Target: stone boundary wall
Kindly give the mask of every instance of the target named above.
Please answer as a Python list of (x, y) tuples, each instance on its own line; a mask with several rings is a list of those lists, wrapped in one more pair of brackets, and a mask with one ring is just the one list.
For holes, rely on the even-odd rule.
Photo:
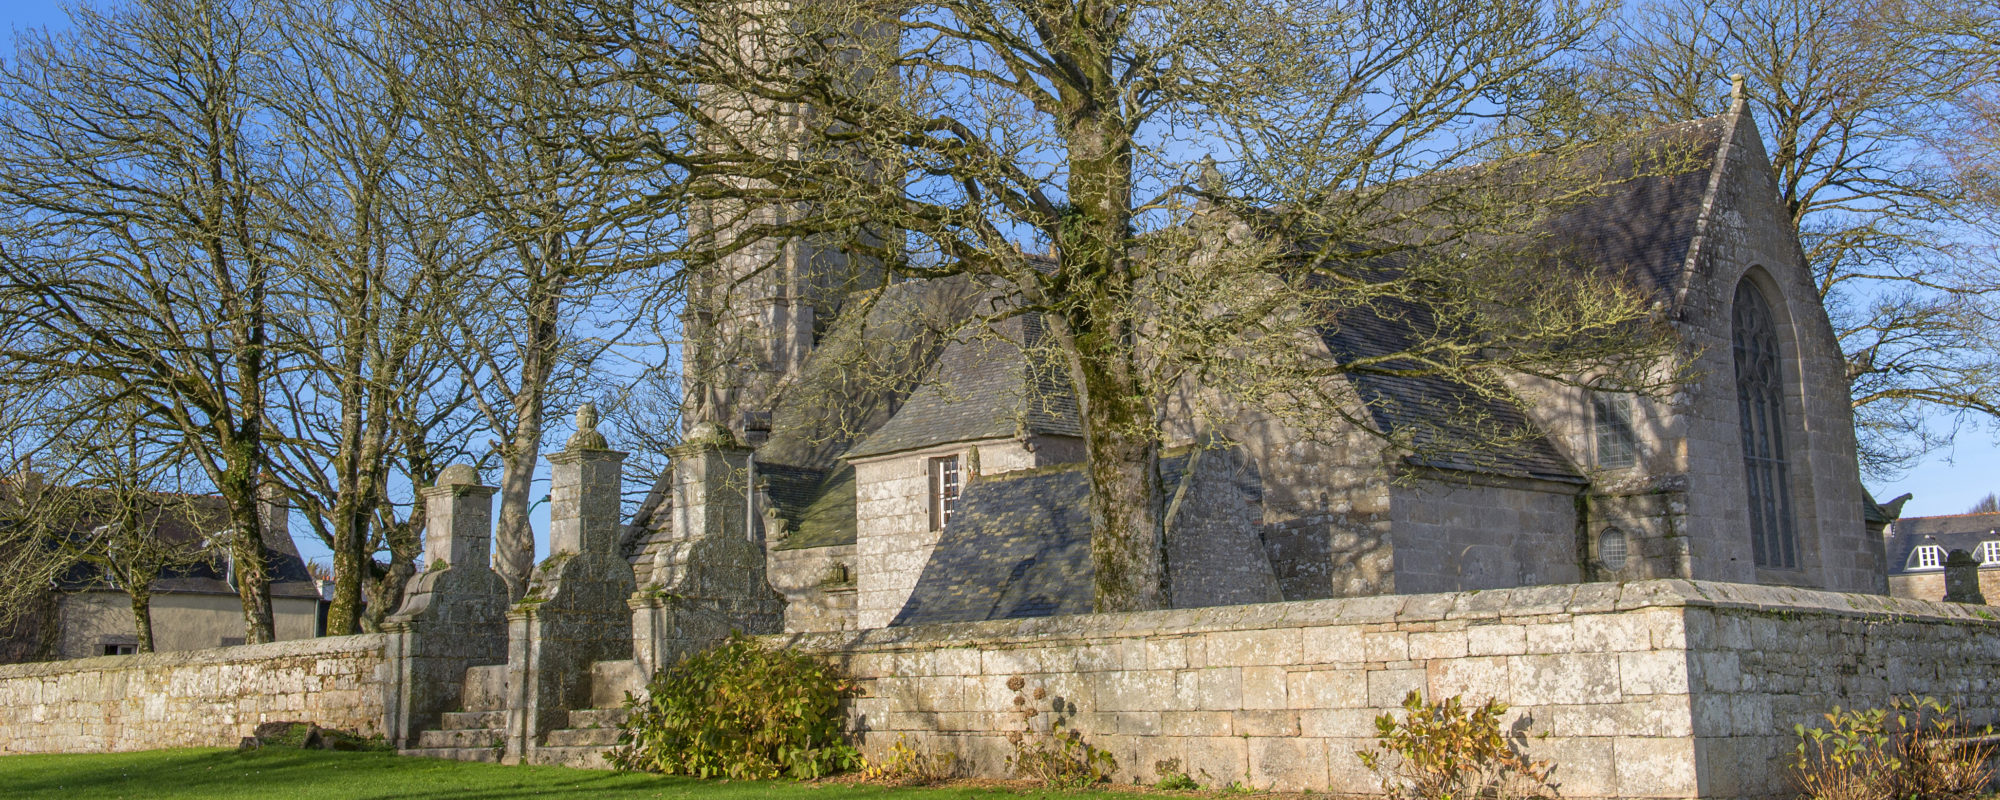
[(234, 746), (262, 721), (301, 720), (366, 735), (383, 734), (385, 686), (391, 677), (383, 633), (210, 649), (0, 666), (0, 754), (128, 751), (175, 747)]
[(1768, 587), (1658, 580), (1331, 600), (1172, 611), (973, 623), (782, 637), (773, 640), (831, 654), (854, 672), (865, 694), (851, 702), (852, 723), (870, 755), (883, 753), (901, 735), (956, 754), (970, 775), (1006, 776), (1007, 733), (1025, 727), (1006, 682), (1018, 675), (1042, 725), (1062, 706), (1069, 724), (1117, 757), (1119, 782), (1157, 781), (1156, 763), (1172, 758), (1203, 784), (1378, 794), (1380, 785), (1353, 754), (1373, 742), (1375, 716), (1396, 708), (1407, 692), (1498, 698), (1512, 706), (1506, 720), (1534, 758), (1553, 760), (1564, 798), (1768, 797), (1788, 792), (1777, 764), (1795, 722), (1813, 723), (1830, 705), (1877, 705), (1911, 691), (1976, 703), (1966, 714), (1974, 722), (1992, 721), (1991, 674), (2000, 663), (2000, 625), (1972, 607)]
[(2000, 720), (2000, 608), (1726, 583), (1696, 583), (1689, 587), (1700, 595), (1686, 606), (1693, 727), (1704, 796), (1732, 797), (1776, 794), (1787, 790), (1782, 777), (1796, 743), (1792, 725), (1824, 726), (1821, 716), (1836, 702), (1844, 707), (1884, 707), (1895, 697), (1926, 694), (1954, 705), (1963, 721), (1979, 726)]

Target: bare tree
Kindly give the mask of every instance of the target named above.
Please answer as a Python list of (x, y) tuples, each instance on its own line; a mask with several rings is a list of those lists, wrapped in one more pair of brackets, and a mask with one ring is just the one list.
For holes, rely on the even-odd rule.
[(256, 4), (226, 0), (149, 0), (107, 12), (74, 8), (67, 31), (18, 33), (16, 59), (0, 70), (0, 226), (0, 380), (19, 385), (89, 385), (103, 389), (77, 410), (96, 414), (129, 402), (144, 421), (176, 440), (224, 499), (248, 642), (272, 640), (272, 613), (259, 496), (266, 464), (267, 395), (273, 359), (270, 314), (285, 258), (265, 222), (269, 141), (248, 80), (270, 48), (267, 22)]
[[(286, 365), (275, 381), (283, 400), (273, 418), (273, 463), (313, 528), (333, 552), (334, 591), (326, 628), (334, 636), (359, 630), (364, 585), (409, 571), (418, 549), (390, 494), (393, 485), (426, 486), (435, 478), (436, 453), (456, 459), (470, 417), (457, 411), (469, 398), (445, 354), (444, 317), (451, 289), (446, 283), (454, 221), (413, 113), (409, 41), (387, 23), (394, 11), (366, 0), (326, 0), (281, 8), (278, 65), (259, 76), (259, 89), (287, 156), (273, 195), (272, 225), (284, 231), (298, 269), (276, 325), (284, 331)], [(374, 555), (387, 548), (391, 564), (379, 565)], [(394, 606), (395, 592), (370, 606)]]
[[(1993, 34), (1991, 4), (1940, 3), (1936, 9), (1903, 0), (1651, 0), (1630, 7), (1611, 29), (1604, 49), (1568, 91), (1551, 93), (1556, 101), (1574, 103), (1569, 119), (1592, 118), (1585, 129), (1616, 130), (1621, 124), (1673, 121), (1722, 112), (1722, 92), (1731, 72), (1747, 77), (1749, 104), (1763, 133), (1785, 209), (1799, 235), (1847, 359), (1864, 466), (1877, 474), (1890, 474), (1948, 438), (1956, 426), (1934, 424), (1937, 416), (1988, 422), (2000, 419), (2000, 327), (1997, 328), (1991, 215), (1995, 195), (1980, 193), (1978, 169), (1954, 169), (1954, 159), (1939, 145), (1974, 140), (1962, 135), (1967, 107), (2000, 79), (2000, 51), (1977, 46), (1980, 33)], [(1977, 163), (1961, 154), (1959, 168)]]
[[(1606, 179), (1563, 158), (1421, 179), (1488, 154), (1497, 135), (1481, 119), (1517, 106), (1590, 31), (1601, 9), (1572, 2), (1307, 2), (963, 0), (914, 6), (860, 1), (750, 3), (693, 2), (575, 3), (550, 29), (699, 126), (699, 149), (634, 137), (604, 148), (689, 174), (686, 195), (704, 201), (688, 256), (722, 285), (691, 300), (691, 317), (727, 315), (711, 305), (783, 268), (786, 249), (802, 241), (910, 279), (964, 275), (999, 298), (974, 324), (1032, 312), (1051, 323), (1050, 353), (1077, 388), (1088, 455), (1097, 609), (1111, 611), (1158, 607), (1164, 600), (1159, 453), (1170, 391), (1194, 375), (1245, 400), (1312, 415), (1322, 428), (1343, 418), (1389, 437), (1328, 383), (1345, 371), (1444, 376), (1499, 398), (1508, 374), (1655, 386), (1666, 349), (1639, 293), (1523, 247), (1537, 218)], [(1398, 315), (1416, 333), (1400, 347), (1332, 360), (1308, 358), (1302, 330), (1376, 314)], [(688, 357), (694, 420), (724, 423), (728, 398), (695, 395), (746, 379), (720, 333), (692, 330)], [(841, 313), (867, 313), (874, 293), (863, 289)], [(1204, 171), (1204, 149), (1225, 157)]]
[(671, 274), (642, 280), (639, 274), (663, 263), (676, 227), (671, 204), (637, 202), (645, 189), (658, 183), (644, 162), (592, 158), (586, 147), (598, 137), (638, 128), (662, 135), (672, 126), (645, 93), (604, 81), (600, 70), (556, 58), (543, 31), (473, 4), (435, 4), (413, 8), (401, 18), (413, 45), (422, 129), (460, 218), (463, 272), (438, 277), (453, 296), (454, 357), (464, 382), (480, 388), (472, 399), (493, 436), (501, 467), (495, 565), (516, 598), (524, 592), (533, 566), (534, 542), (528, 519), (547, 409), (585, 387), (597, 358), (654, 305), (670, 301), (677, 284)]

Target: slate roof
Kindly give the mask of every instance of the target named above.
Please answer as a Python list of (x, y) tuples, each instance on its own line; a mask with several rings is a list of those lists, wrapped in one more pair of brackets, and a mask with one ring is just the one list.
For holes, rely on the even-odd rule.
[(1049, 350), (1048, 334), (1038, 314), (1021, 314), (1000, 322), (991, 330), (969, 331), (945, 347), (925, 381), (887, 423), (847, 453), (847, 459), (867, 457), (956, 442), (1015, 437), (1025, 434), (1082, 436), (1076, 397), (1067, 375)]
[[(1687, 258), (1696, 236), (1713, 167), (1732, 118), (1728, 114), (1654, 129), (1637, 137), (1634, 144), (1619, 145), (1598, 171), (1603, 176), (1630, 176), (1644, 172), (1655, 173), (1618, 181), (1594, 197), (1558, 213), (1543, 228), (1550, 248), (1614, 274), (1630, 277), (1668, 304), (1676, 303), (1689, 266)], [(1666, 167), (1645, 167), (1635, 162), (1635, 152), (1660, 152), (1663, 147), (1671, 164)]]
[(1089, 482), (1081, 464), (978, 477), (968, 484), (950, 523), (946, 526), (911, 595), (891, 625), (907, 625), (1080, 614), (1092, 611), (1094, 573), (1090, 563), (1091, 526), (1088, 509)]
[[(221, 496), (189, 496), (159, 513), (154, 521), (154, 533), (170, 542), (195, 543), (226, 526), (226, 507)], [(318, 599), (320, 595), (294, 542), (279, 530), (265, 531), (264, 554), (271, 573), (271, 589), (273, 597)], [(170, 570), (154, 581), (152, 588), (156, 594), (238, 594), (226, 579), (225, 562), (219, 558), (213, 563), (199, 563)], [(80, 591), (105, 588), (100, 570), (92, 565), (79, 563), (73, 566), (58, 582), (63, 591)], [(77, 521), (78, 532), (85, 531), (99, 523), (86, 517)]]
[[(1443, 377), (1349, 373), (1349, 378), (1380, 430), (1408, 435), (1413, 452), (1410, 459), (1418, 465), (1582, 484), (1582, 476), (1512, 401), (1480, 394), (1467, 385)], [(1415, 342), (1418, 332), (1432, 325), (1427, 311), (1414, 304), (1388, 301), (1373, 309), (1351, 310), (1319, 330), (1322, 338), (1335, 360), (1375, 357), (1403, 350)]]
[[(770, 481), (772, 501), (791, 531), (777, 549), (785, 550), (851, 544), (857, 540), (855, 473), (852, 466), (843, 464), (833, 469), (824, 471), (802, 471), (781, 497), (776, 481)], [(759, 477), (770, 475), (775, 465), (759, 465)], [(809, 472), (813, 483), (805, 484)]]
[[(1037, 617), (1089, 613), (1093, 608), (1094, 572), (1090, 558), (1089, 477), (1080, 463), (976, 477), (966, 487), (952, 518), (941, 534), (908, 601), (891, 624), (906, 625)], [(1171, 497), (1181, 482), (1188, 459), (1186, 451), (1161, 457), (1162, 492)], [(1235, 483), (1252, 500), (1261, 500), (1261, 485), (1255, 479)]]
[(1889, 575), (1904, 574), (1912, 571), (1905, 568), (1911, 553), (1917, 546), (1935, 544), (1943, 547), (1947, 553), (1953, 550), (1975, 551), (1982, 542), (2000, 540), (2000, 512), (1923, 517), (1905, 517), (1892, 522), (1885, 543)]

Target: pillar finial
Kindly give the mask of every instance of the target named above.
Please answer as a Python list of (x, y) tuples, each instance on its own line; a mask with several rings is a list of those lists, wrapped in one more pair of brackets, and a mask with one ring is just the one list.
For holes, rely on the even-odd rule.
[(596, 428), (599, 418), (593, 403), (586, 402), (579, 406), (575, 418), (575, 431), (567, 441), (565, 451), (593, 450), (610, 450), (608, 441)]
[(1743, 73), (1733, 73), (1729, 76), (1732, 84), (1730, 97), (1733, 107), (1741, 107), (1747, 100), (1747, 79)]

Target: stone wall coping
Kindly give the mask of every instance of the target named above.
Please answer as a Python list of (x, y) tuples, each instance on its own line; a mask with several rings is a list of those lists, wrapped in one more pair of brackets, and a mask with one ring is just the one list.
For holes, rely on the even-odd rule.
[(1375, 596), (1190, 609), (1031, 618), (772, 636), (770, 640), (789, 646), (818, 651), (889, 650), (1014, 643), (1035, 646), (1108, 638), (1193, 635), (1211, 632), (1443, 621), (1508, 620), (1622, 612), (1650, 608), (1703, 608), (1748, 610), (1779, 614), (1825, 614), (2000, 625), (2000, 608), (1786, 587), (1672, 579), (1564, 584), (1449, 593)]
[(192, 650), (111, 656), (9, 665), (0, 665), (0, 680), (100, 671), (104, 672), (151, 668), (258, 662), (278, 658), (372, 653), (380, 654), (387, 648), (389, 633), (366, 633), (346, 636), (285, 640), (267, 643)]

